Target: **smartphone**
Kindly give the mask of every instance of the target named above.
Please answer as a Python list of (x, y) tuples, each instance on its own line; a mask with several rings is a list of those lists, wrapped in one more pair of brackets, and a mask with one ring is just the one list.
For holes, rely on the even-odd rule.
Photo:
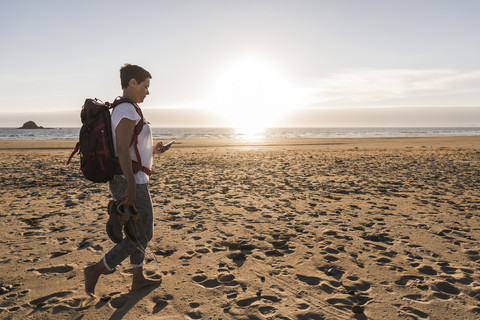
[(164, 143), (164, 147), (168, 147), (174, 143), (175, 143), (175, 140), (173, 140), (169, 142), (165, 144)]

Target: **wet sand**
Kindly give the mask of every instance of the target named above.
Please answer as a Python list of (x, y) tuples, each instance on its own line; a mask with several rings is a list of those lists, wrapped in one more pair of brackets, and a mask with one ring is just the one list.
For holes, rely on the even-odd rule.
[(32, 141), (0, 141), (1, 182), (0, 215), (0, 319), (366, 319), (478, 319), (480, 315), (480, 137), (441, 137), (435, 138), (356, 139), (286, 139), (249, 141), (229, 140), (180, 140), (165, 154), (156, 156), (150, 186), (155, 212), (155, 234), (148, 250), (146, 272), (151, 278), (162, 278), (162, 285), (130, 292), (131, 272), (126, 260), (113, 273), (102, 275), (96, 289), (99, 299), (88, 299), (83, 288), (83, 268), (99, 260), (113, 245), (106, 235), (107, 203), (111, 198), (106, 184), (94, 184), (82, 178), (78, 172), (78, 155), (69, 167), (64, 164), (76, 142), (69, 140)]

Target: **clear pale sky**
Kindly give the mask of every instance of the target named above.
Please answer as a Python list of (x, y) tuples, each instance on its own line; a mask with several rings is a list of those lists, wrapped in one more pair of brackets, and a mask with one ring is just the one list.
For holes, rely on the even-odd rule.
[(150, 94), (142, 105), (146, 117), (156, 127), (205, 127), (244, 126), (251, 122), (258, 126), (322, 127), (351, 126), (480, 126), (480, 0), (346, 0), (324, 1), (320, 0), (164, 1), (136, 1), (0, 0), (0, 41), (1, 45), (0, 74), (0, 127), (16, 127), (31, 119), (40, 125), (62, 127), (80, 126), (79, 112), (85, 98), (94, 97), (110, 101), (121, 93), (118, 68), (126, 62), (141, 65), (152, 73)]

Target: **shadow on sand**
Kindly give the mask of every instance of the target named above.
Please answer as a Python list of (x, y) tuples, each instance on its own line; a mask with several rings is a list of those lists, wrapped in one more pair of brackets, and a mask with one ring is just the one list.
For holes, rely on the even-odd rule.
[[(111, 299), (110, 305), (116, 309), (114, 313), (110, 316), (109, 320), (116, 320), (123, 319), (128, 312), (141, 300), (148, 295), (160, 285), (154, 285), (143, 288), (136, 291), (131, 291)], [(96, 306), (96, 308), (100, 308), (109, 302), (103, 301), (99, 301)]]

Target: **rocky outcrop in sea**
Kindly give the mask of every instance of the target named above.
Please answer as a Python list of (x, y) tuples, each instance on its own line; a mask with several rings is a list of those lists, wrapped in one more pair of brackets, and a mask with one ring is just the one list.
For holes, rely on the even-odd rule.
[(40, 126), (38, 126), (35, 122), (31, 121), (27, 121), (29, 122), (24, 123), (22, 127), (18, 128), (19, 129), (44, 129), (44, 127)]

